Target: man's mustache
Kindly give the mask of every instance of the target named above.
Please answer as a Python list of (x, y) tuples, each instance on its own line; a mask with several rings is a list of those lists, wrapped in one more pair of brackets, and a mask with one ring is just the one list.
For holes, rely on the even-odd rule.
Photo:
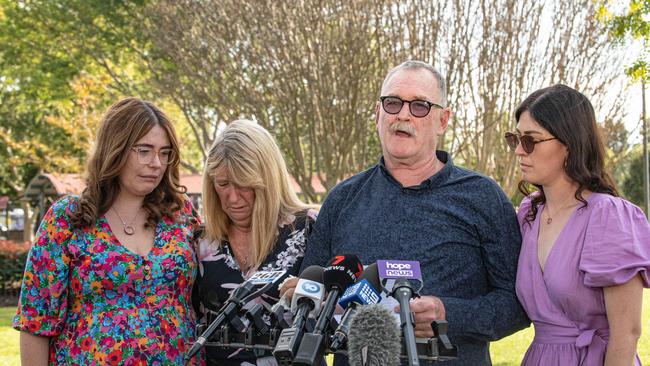
[(389, 125), (389, 131), (393, 133), (398, 132), (403, 132), (408, 134), (414, 137), (416, 136), (416, 131), (412, 124), (411, 123), (403, 122), (395, 122)]

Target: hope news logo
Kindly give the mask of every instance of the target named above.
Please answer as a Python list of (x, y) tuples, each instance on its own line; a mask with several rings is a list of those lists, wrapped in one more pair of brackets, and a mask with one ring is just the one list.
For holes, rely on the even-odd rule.
[(386, 275), (390, 277), (413, 277), (414, 273), (411, 267), (411, 264), (407, 263), (392, 263), (388, 261), (385, 262), (386, 268)]

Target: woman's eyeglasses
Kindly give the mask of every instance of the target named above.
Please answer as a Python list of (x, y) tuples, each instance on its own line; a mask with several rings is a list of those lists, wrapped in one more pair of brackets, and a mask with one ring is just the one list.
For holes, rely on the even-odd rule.
[(520, 135), (516, 133), (508, 132), (504, 136), (509, 147), (514, 151), (520, 143), (523, 150), (528, 154), (533, 152), (536, 144), (543, 142), (557, 139), (556, 137), (540, 140), (535, 140), (532, 136), (528, 135)]
[(175, 158), (174, 150), (167, 148), (160, 149), (157, 153), (153, 148), (142, 146), (136, 146), (131, 148), (136, 154), (138, 162), (141, 164), (146, 165), (150, 164), (153, 160), (156, 153), (161, 165), (167, 165), (173, 162)]
[(392, 96), (383, 96), (379, 98), (381, 102), (383, 108), (386, 113), (393, 114), (398, 114), (401, 110), (404, 103), (409, 103), (409, 110), (411, 114), (415, 117), (421, 118), (426, 116), (429, 114), (431, 107), (435, 107), (441, 109), (445, 108), (441, 106), (441, 105), (423, 100), (404, 100), (398, 97)]

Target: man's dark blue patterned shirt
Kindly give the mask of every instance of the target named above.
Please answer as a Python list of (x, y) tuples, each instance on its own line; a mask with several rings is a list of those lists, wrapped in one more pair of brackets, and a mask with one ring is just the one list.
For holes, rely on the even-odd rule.
[(391, 176), (381, 160), (377, 165), (340, 183), (330, 193), (324, 203), (310, 237), (303, 263), (303, 269), (312, 264), (325, 265), (335, 254), (356, 253), (366, 266), (380, 259), (415, 260), (420, 262), (424, 284), (421, 294), (438, 296), (444, 303), (451, 341), (459, 347), (459, 360), (442, 363), (447, 366), (458, 365), (491, 365), (487, 342), (501, 338), (527, 326), (529, 321), (515, 295), (515, 275), (521, 240), (518, 224), (512, 204), (494, 181), (477, 173), (454, 166), (447, 152), (437, 151), (437, 158), (446, 165), (440, 171), (417, 186), (404, 187)]

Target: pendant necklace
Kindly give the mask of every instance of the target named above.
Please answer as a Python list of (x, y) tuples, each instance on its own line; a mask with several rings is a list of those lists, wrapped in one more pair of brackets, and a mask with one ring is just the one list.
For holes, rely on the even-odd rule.
[(548, 212), (549, 211), (547, 208), (546, 212), (547, 211), (546, 215), (547, 217), (546, 224), (549, 225), (552, 223), (552, 218)]
[[(551, 216), (549, 207), (547, 205), (544, 210), (544, 214), (545, 213), (547, 217), (546, 224), (549, 225), (552, 223), (553, 219)], [(556, 214), (566, 209), (571, 208), (577, 205), (577, 203), (573, 203), (573, 204), (563, 207), (560, 208)]]
[(111, 207), (111, 208), (119, 218), (123, 225), (123, 229), (124, 233), (130, 236), (134, 234), (135, 232), (135, 228), (133, 224), (137, 217), (139, 213), (139, 210), (133, 218), (129, 223), (126, 222), (114, 207)]

